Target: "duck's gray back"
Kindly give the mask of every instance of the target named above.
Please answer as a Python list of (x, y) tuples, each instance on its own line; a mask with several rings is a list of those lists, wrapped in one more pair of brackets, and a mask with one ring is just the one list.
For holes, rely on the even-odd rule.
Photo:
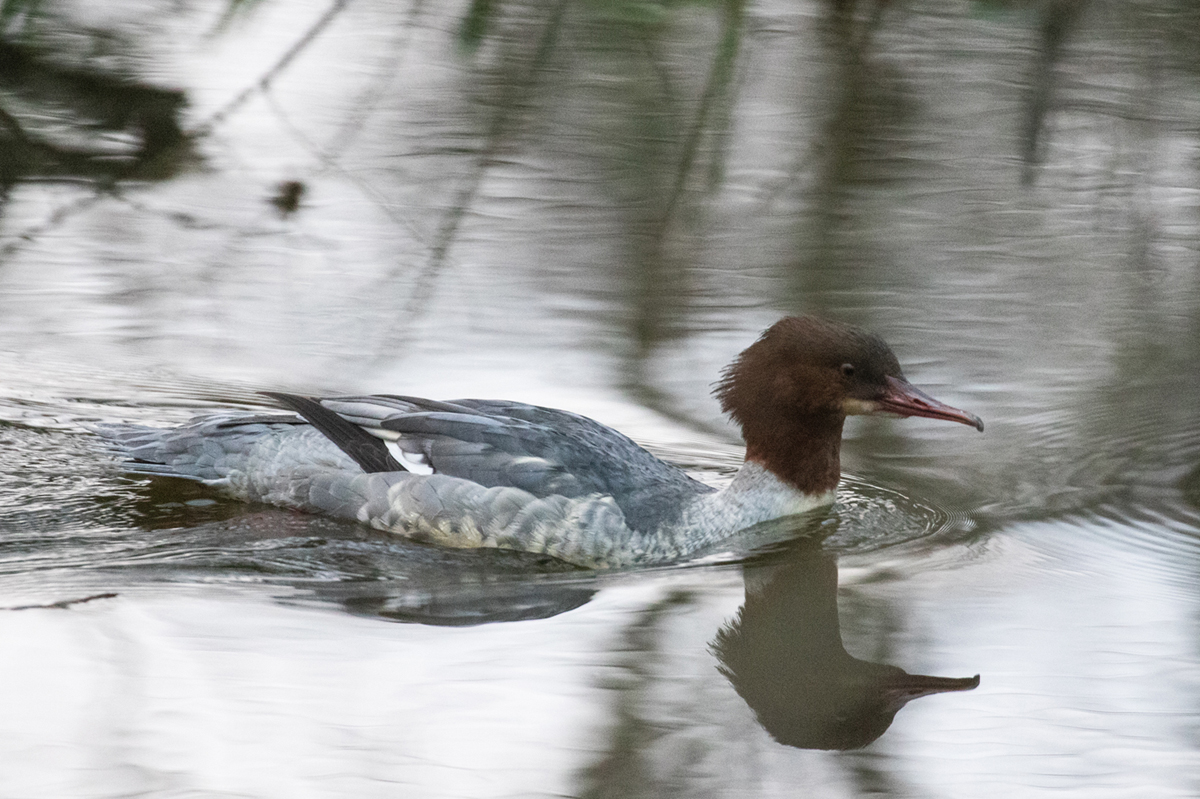
[(580, 565), (607, 566), (666, 559), (683, 554), (674, 540), (654, 533), (678, 523), (684, 508), (698, 496), (712, 491), (674, 467), (662, 463), (624, 436), (584, 417), (520, 404), (475, 400), (417, 405), (405, 398), (367, 398), (328, 400), (323, 403), (354, 423), (385, 433), (398, 447), (426, 458), (434, 474), (394, 471), (367, 473), (326, 436), (294, 415), (220, 415), (199, 418), (179, 428), (160, 429), (129, 425), (109, 425), (100, 430), (130, 459), (129, 471), (201, 481), (241, 500), (268, 503), (352, 519), (414, 538), (454, 547), (498, 547), (545, 553)]
[(321, 404), (360, 426), (400, 437), (398, 445), (427, 459), (436, 473), (460, 477), (485, 486), (518, 486), (539, 497), (560, 496), (575, 498), (593, 495), (610, 496), (623, 513), (629, 528), (648, 533), (678, 520), (684, 506), (712, 489), (688, 477), (684, 471), (658, 459), (624, 435), (589, 418), (564, 411), (508, 401), (467, 399), (444, 402), (389, 395), (325, 399)]

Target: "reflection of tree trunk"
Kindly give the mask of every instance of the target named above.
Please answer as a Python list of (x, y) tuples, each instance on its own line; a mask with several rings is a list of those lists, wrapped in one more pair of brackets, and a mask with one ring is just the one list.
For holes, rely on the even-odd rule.
[(1088, 0), (1054, 0), (1044, 5), (1041, 29), (1041, 45), (1029, 87), (1029, 97), (1022, 139), (1022, 182), (1027, 185), (1033, 182), (1045, 145), (1044, 128), (1050, 104), (1055, 74), (1054, 68), (1061, 56), (1063, 42), (1078, 18)]
[(694, 597), (681, 593), (672, 594), (641, 612), (625, 630), (619, 651), (625, 654), (613, 670), (614, 677), (607, 687), (613, 700), (613, 723), (605, 742), (606, 747), (598, 760), (584, 769), (580, 775), (580, 796), (590, 799), (653, 797), (667, 796), (672, 785), (669, 775), (663, 775), (660, 762), (656, 764), (653, 751), (655, 742), (669, 732), (647, 717), (647, 710), (661, 689), (660, 661), (662, 657), (663, 625), (671, 621), (673, 613), (694, 603)]

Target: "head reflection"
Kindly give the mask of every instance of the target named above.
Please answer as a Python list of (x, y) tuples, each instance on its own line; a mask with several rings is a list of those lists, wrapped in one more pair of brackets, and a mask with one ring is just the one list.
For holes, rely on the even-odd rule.
[(900, 709), (911, 700), (939, 692), (970, 690), (979, 685), (979, 676), (957, 679), (908, 674), (898, 667), (855, 659), (845, 651), (841, 639), (837, 606), (837, 570), (834, 556), (820, 548), (819, 542), (805, 542), (784, 561), (746, 568), (746, 600), (738, 615), (718, 633), (712, 645), (722, 672), (751, 708), (764, 728), (781, 744), (808, 749), (852, 749), (867, 745), (885, 732)]

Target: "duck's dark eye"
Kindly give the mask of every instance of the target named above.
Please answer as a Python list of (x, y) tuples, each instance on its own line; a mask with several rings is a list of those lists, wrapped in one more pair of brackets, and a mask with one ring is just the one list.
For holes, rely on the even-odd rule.
[(854, 376), (855, 372), (855, 367), (849, 363), (845, 363), (840, 367), (843, 375), (848, 378)]

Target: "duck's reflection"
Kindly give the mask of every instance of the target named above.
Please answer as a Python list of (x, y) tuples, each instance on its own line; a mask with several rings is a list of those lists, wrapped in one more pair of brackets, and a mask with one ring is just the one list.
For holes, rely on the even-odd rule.
[[(588, 603), (597, 591), (594, 574), (543, 555), (499, 550), (453, 550), (419, 544), (353, 523), (272, 508), (245, 509), (223, 502), (213, 502), (188, 486), (169, 485), (170, 494), (155, 483), (155, 501), (145, 501), (139, 521), (152, 534), (128, 556), (114, 558), (114, 567), (153, 573), (160, 578), (202, 575), (207, 581), (224, 576), (244, 582), (251, 576), (266, 584), (290, 586), (298, 591), (287, 594), (284, 601), (332, 603), (355, 615), (437, 626), (461, 626), (549, 618)], [(171, 530), (166, 538), (158, 532)]]
[(402, 589), (389, 582), (355, 582), (333, 587), (323, 586), (320, 591), (323, 599), (337, 601), (350, 613), (394, 621), (437, 626), (465, 626), (549, 618), (584, 605), (592, 599), (597, 590), (585, 579), (547, 575), (542, 580), (514, 579), (501, 575), (460, 574), (459, 580), (427, 579), (420, 585), (409, 585)]
[[(157, 540), (157, 557), (124, 562), (126, 568), (246, 575), (252, 572), (264, 582), (288, 584), (300, 590), (286, 601), (309, 598), (335, 604), (356, 615), (428, 625), (463, 626), (548, 618), (583, 606), (607, 586), (651, 579), (647, 574), (589, 572), (524, 552), (448, 550), (420, 545), (348, 523), (273, 509), (226, 518), (221, 505), (176, 503), (172, 515), (161, 521), (146, 519), (149, 529), (176, 525), (169, 539)], [(830, 530), (817, 519), (800, 529), (782, 524), (760, 532), (766, 547), (791, 539), (785, 550), (762, 556), (744, 567), (745, 600), (735, 617), (720, 629), (710, 644), (722, 672), (768, 732), (780, 743), (801, 748), (842, 749), (862, 747), (880, 736), (907, 701), (934, 693), (973, 689), (980, 677), (954, 679), (909, 674), (894, 666), (863, 661), (848, 655), (841, 641), (837, 602), (837, 569), (834, 556), (823, 547), (821, 531)], [(659, 661), (666, 653), (659, 650), (679, 612), (687, 612), (701, 592), (684, 590), (682, 598), (632, 613), (627, 628), (643, 630), (625, 649), (631, 671), (648, 677), (647, 663)], [(686, 660), (702, 654), (699, 648), (669, 654)], [(179, 529), (181, 516), (191, 524)]]
[(849, 749), (865, 746), (887, 731), (896, 713), (912, 699), (940, 692), (969, 690), (978, 686), (980, 677), (948, 678), (909, 674), (895, 666), (862, 661), (847, 654), (841, 639), (837, 603), (837, 569), (834, 556), (814, 542), (801, 542), (785, 560), (745, 568), (746, 599), (737, 616), (718, 633), (712, 645), (722, 672), (755, 713), (762, 726), (781, 744), (810, 749)]

